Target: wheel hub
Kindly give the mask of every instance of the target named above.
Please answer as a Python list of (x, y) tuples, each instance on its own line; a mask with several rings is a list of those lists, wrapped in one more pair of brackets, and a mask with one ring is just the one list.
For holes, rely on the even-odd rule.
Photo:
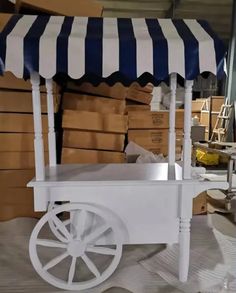
[(83, 255), (84, 255), (84, 254), (86, 250), (86, 244), (84, 243), (80, 240), (75, 240), (71, 242), (68, 245), (67, 250), (69, 254), (73, 257), (79, 257)]

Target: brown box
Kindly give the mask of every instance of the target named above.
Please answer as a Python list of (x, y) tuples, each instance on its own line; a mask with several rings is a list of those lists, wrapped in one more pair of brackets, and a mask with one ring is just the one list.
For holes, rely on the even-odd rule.
[(204, 111), (201, 111), (200, 122), (200, 124), (206, 127), (206, 131), (209, 131), (210, 128), (210, 133), (211, 133), (215, 125), (217, 118), (219, 114), (218, 112), (214, 112), (206, 111), (202, 110)]
[[(128, 117), (128, 128), (131, 129), (150, 129), (169, 128), (169, 112), (167, 111), (158, 111), (152, 112), (144, 111), (142, 112), (129, 112)], [(182, 110), (176, 110), (176, 128), (183, 128), (184, 122), (184, 111)]]
[(19, 217), (32, 217), (39, 218), (44, 214), (42, 213), (38, 213), (34, 212), (33, 194), (33, 190), (28, 188), (9, 188), (5, 187), (0, 189), (0, 221), (4, 221), (12, 219)]
[(192, 112), (192, 118), (197, 116), (199, 118), (199, 122), (201, 117), (201, 112), (200, 111), (198, 112)]
[(103, 8), (101, 4), (94, 1), (89, 0), (83, 1), (85, 0), (59, 0), (55, 1), (41, 0), (17, 0), (16, 11), (17, 12), (24, 10), (25, 8), (54, 15), (77, 16), (91, 16), (98, 17), (102, 16)]
[(77, 85), (74, 83), (68, 83), (68, 89), (74, 90), (85, 93), (96, 95), (104, 97), (109, 97), (122, 100), (126, 98), (127, 92), (127, 88), (122, 85), (121, 83), (117, 83), (112, 86), (110, 86), (104, 82), (99, 84), (98, 86), (94, 86), (91, 84), (87, 82), (85, 83), (80, 84), (82, 85)]
[(124, 147), (124, 145), (125, 135), (119, 134), (103, 133), (95, 132), (71, 130), (65, 130), (63, 134), (63, 147), (74, 148), (88, 149), (105, 150), (119, 151), (123, 151)]
[[(5, 113), (0, 113), (0, 132), (18, 132), (33, 133), (34, 131), (33, 114), (25, 114)], [(47, 115), (42, 115), (42, 131), (47, 134), (48, 130), (47, 119)]]
[[(10, 72), (6, 72), (5, 71), (4, 76), (0, 76), (0, 88), (3, 89), (21, 90), (30, 91), (31, 93), (32, 89), (31, 83), (29, 80), (25, 81), (26, 80), (22, 79), (16, 77)], [(59, 87), (54, 81), (53, 83), (53, 93), (59, 93), (60, 88)], [(40, 86), (40, 91), (42, 92), (46, 92), (46, 88), (45, 85), (41, 85), (43, 86)]]
[(149, 111), (151, 110), (151, 106), (149, 105), (126, 105), (126, 113), (128, 113), (132, 111), (140, 111), (138, 112), (143, 111)]
[(198, 196), (193, 199), (193, 215), (198, 215), (207, 213), (207, 192), (203, 192), (198, 195)]
[[(0, 152), (0, 170), (9, 170), (14, 169), (12, 170), (21, 169), (30, 169), (34, 168), (35, 164), (34, 156), (34, 152)], [(45, 152), (45, 162), (48, 163), (48, 153)]]
[[(0, 111), (3, 112), (9, 112), (28, 113), (32, 113), (33, 111), (32, 100), (32, 96), (31, 92), (10, 91), (6, 91), (0, 90)], [(43, 113), (47, 113), (47, 94), (42, 92), (41, 97), (41, 112)], [(54, 97), (54, 112), (57, 112), (59, 107), (60, 100), (59, 95), (55, 94)]]
[[(168, 146), (168, 140), (169, 130), (167, 129), (162, 129), (158, 130), (129, 130), (128, 133), (128, 142), (132, 141), (141, 146), (147, 146), (155, 148), (155, 147), (164, 146)], [(182, 143), (183, 135), (183, 131), (181, 130), (176, 130), (176, 145), (180, 146)]]
[[(0, 152), (5, 151), (5, 152), (20, 151), (34, 151), (34, 134), (32, 133), (0, 133)], [(48, 152), (48, 139), (46, 134), (43, 136), (44, 140), (44, 150)]]
[(88, 164), (93, 163), (91, 164), (102, 163), (124, 163), (125, 161), (125, 154), (120, 152), (104, 151), (91, 150), (77, 149), (67, 148), (63, 148), (62, 151), (62, 163), (73, 164)]
[(64, 128), (71, 129), (88, 130), (105, 132), (118, 133), (127, 133), (127, 116), (123, 115), (115, 114), (101, 114), (96, 112), (76, 111), (68, 110), (64, 110), (63, 116), (62, 127)]
[(221, 108), (221, 107), (224, 103), (225, 97), (223, 96), (211, 96), (208, 100), (208, 101), (210, 104), (210, 110), (213, 112), (220, 112)]
[(192, 103), (192, 112), (201, 112), (203, 106), (206, 100), (207, 99), (195, 99), (197, 100), (193, 100)]
[(63, 109), (75, 110), (79, 111), (83, 111), (98, 112), (104, 114), (112, 113), (117, 114), (124, 114), (125, 112), (125, 101), (123, 100), (117, 100), (109, 98), (105, 98), (94, 96), (86, 95), (75, 93), (65, 93), (63, 97)]
[(140, 91), (136, 89), (132, 89), (132, 88), (128, 90), (127, 95), (127, 99), (130, 100), (136, 101), (144, 104), (148, 104), (149, 105), (151, 103), (153, 95), (150, 93)]
[(136, 90), (148, 93), (152, 93), (154, 88), (154, 86), (150, 83), (149, 83), (145, 86), (143, 87), (136, 82), (135, 81), (132, 85), (131, 83), (130, 89), (136, 89)]
[(10, 19), (12, 15), (13, 14), (1, 13), (0, 14), (0, 32), (1, 32)]
[(34, 178), (35, 174), (35, 170), (33, 169), (30, 169), (26, 170), (0, 170), (0, 186), (1, 190), (3, 187), (26, 187), (27, 183), (32, 179)]

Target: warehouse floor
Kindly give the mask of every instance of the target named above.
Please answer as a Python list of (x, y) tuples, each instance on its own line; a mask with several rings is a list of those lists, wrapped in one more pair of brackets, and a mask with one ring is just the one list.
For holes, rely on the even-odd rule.
[[(146, 293), (167, 292), (172, 293), (183, 292), (190, 293), (199, 292), (203, 293), (226, 292), (236, 292), (236, 237), (236, 226), (226, 218), (217, 214), (209, 216), (194, 216), (192, 223), (191, 246), (191, 258), (189, 280), (186, 284), (181, 284), (177, 278), (177, 245), (166, 249), (164, 245), (153, 245), (125, 246), (123, 256), (121, 262), (117, 270), (110, 279), (105, 282), (98, 287), (84, 292), (89, 293), (98, 293), (102, 292), (111, 293), (123, 293), (127, 292), (140, 293)], [(0, 292), (5, 293), (23, 292), (25, 293), (34, 292), (41, 293), (45, 292), (49, 293), (64, 292), (49, 285), (42, 280), (35, 272), (30, 263), (28, 252), (28, 244), (29, 236), (37, 220), (28, 218), (20, 218), (5, 222), (0, 222)], [(210, 221), (214, 228), (210, 229), (207, 225)]]

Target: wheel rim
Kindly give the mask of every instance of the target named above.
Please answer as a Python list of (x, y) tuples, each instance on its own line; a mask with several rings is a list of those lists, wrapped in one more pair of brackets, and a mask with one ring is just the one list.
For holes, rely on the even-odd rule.
[[(41, 218), (35, 227), (31, 235), (29, 246), (30, 259), (35, 269), (40, 276), (49, 283), (58, 288), (69, 290), (81, 290), (91, 288), (101, 283), (112, 275), (119, 263), (122, 253), (122, 238), (119, 229), (115, 223), (110, 221), (110, 217), (104, 216), (104, 212), (93, 206), (82, 204), (65, 204), (51, 210)], [(63, 236), (60, 240), (57, 236), (57, 240), (46, 238), (38, 238), (40, 232), (47, 223), (50, 227), (50, 221), (54, 224)], [(102, 219), (102, 226), (85, 234), (85, 220), (88, 213), (93, 214)], [(63, 252), (43, 264), (38, 253), (38, 247), (42, 247), (46, 249), (61, 249)], [(67, 273), (65, 280), (48, 271), (61, 264), (65, 259), (70, 260), (70, 264)], [(89, 255), (91, 253), (95, 255), (112, 257), (110, 264), (101, 272)], [(57, 215), (63, 212), (68, 212), (73, 213), (77, 217), (72, 229), (69, 230), (57, 216)], [(82, 262), (84, 263), (90, 273), (93, 277), (88, 280), (83, 281), (75, 280), (76, 270), (80, 269), (77, 263)], [(97, 244), (97, 240), (104, 236), (105, 233), (113, 233), (114, 244), (115, 248), (109, 248)]]

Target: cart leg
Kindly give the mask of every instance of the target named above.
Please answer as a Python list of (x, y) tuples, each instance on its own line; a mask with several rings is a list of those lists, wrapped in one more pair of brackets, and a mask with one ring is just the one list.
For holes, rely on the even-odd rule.
[(189, 264), (190, 244), (190, 219), (188, 218), (181, 218), (180, 220), (180, 224), (179, 243), (179, 280), (182, 282), (186, 282), (188, 277)]

